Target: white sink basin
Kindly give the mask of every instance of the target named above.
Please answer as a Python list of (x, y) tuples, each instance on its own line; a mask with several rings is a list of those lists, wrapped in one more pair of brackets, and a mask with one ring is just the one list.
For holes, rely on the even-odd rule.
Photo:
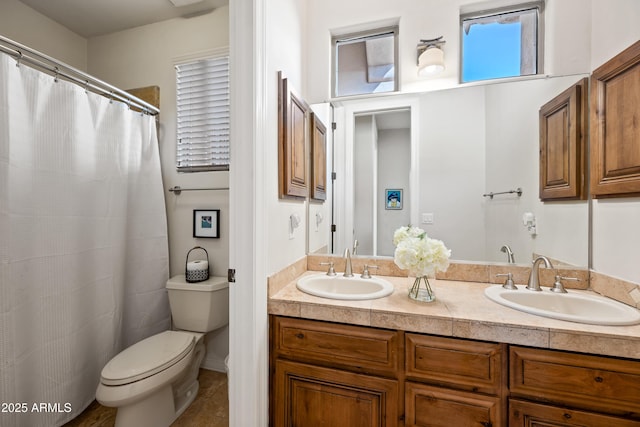
[(329, 276), (323, 273), (314, 275), (304, 276), (297, 281), (297, 288), (303, 292), (313, 295), (325, 298), (343, 300), (364, 300), (381, 298), (390, 295), (394, 289), (393, 285), (388, 281), (378, 277), (373, 277), (368, 279), (364, 279), (358, 276), (346, 278), (339, 274), (336, 276)]
[(605, 297), (594, 295), (569, 291), (565, 294), (552, 292), (546, 287), (541, 292), (526, 290), (523, 285), (516, 290), (505, 289), (500, 285), (485, 288), (485, 295), (493, 301), (502, 305), (531, 314), (563, 320), (596, 325), (632, 325), (640, 323), (640, 311), (634, 308)]

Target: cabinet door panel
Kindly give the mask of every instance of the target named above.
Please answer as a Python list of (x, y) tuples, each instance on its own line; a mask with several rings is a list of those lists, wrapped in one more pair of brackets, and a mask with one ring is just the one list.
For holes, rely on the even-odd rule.
[(586, 77), (541, 107), (539, 114), (540, 122), (540, 187), (539, 192), (541, 200), (584, 198), (584, 178), (586, 119), (586, 90), (589, 86)]
[(497, 427), (502, 425), (500, 398), (429, 386), (408, 382), (405, 384), (406, 390), (406, 426), (443, 427), (461, 426), (468, 427)]
[(326, 127), (314, 112), (310, 113), (311, 143), (311, 156), (312, 160), (311, 165), (312, 169), (311, 174), (311, 198), (318, 201), (322, 201), (326, 200), (327, 163), (326, 150), (327, 138)]
[(279, 166), (279, 189), (280, 197), (305, 198), (309, 195), (308, 151), (308, 131), (307, 114), (309, 107), (306, 103), (295, 91), (291, 86), (290, 82), (279, 73), (278, 78), (278, 88), (279, 94), (278, 98)]
[(509, 402), (509, 426), (512, 427), (640, 427), (640, 422), (583, 411), (569, 409), (545, 405), (511, 399)]
[(640, 194), (640, 127), (638, 123), (640, 119), (640, 50), (640, 40), (592, 72), (591, 87), (591, 160), (591, 191), (594, 196), (635, 196)]
[(390, 427), (398, 425), (398, 381), (390, 380), (298, 363), (279, 360), (276, 363), (276, 376), (275, 398), (272, 402), (275, 406), (275, 426), (280, 427), (335, 426), (374, 427)]

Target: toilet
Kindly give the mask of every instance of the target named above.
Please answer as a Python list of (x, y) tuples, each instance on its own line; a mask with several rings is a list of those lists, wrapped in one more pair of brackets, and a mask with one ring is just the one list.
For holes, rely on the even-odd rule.
[(206, 282), (188, 283), (182, 274), (168, 280), (166, 285), (175, 330), (165, 331), (145, 339), (124, 350), (108, 362), (102, 370), (100, 383), (96, 392), (96, 400), (103, 405), (117, 408), (115, 427), (155, 427), (170, 426), (194, 400), (199, 389), (198, 376), (199, 368), (205, 354), (205, 334), (228, 324), (229, 313), (228, 284), (226, 277), (210, 277)]

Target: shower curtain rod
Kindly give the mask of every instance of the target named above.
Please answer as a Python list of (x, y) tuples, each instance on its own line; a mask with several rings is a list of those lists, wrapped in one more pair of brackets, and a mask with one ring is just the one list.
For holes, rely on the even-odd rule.
[(161, 111), (156, 107), (132, 95), (127, 92), (89, 75), (73, 67), (52, 58), (35, 50), (0, 35), (0, 50), (10, 55), (16, 59), (18, 65), (22, 62), (32, 65), (38, 69), (45, 70), (56, 78), (60, 77), (101, 95), (124, 102), (131, 108), (137, 108), (150, 115), (158, 115)]

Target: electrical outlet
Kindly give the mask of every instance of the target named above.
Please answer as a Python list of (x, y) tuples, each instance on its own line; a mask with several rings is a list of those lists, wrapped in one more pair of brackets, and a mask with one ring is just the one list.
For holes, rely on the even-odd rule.
[(421, 217), (421, 220), (422, 224), (433, 224), (434, 222), (434, 214), (432, 213), (423, 213)]

